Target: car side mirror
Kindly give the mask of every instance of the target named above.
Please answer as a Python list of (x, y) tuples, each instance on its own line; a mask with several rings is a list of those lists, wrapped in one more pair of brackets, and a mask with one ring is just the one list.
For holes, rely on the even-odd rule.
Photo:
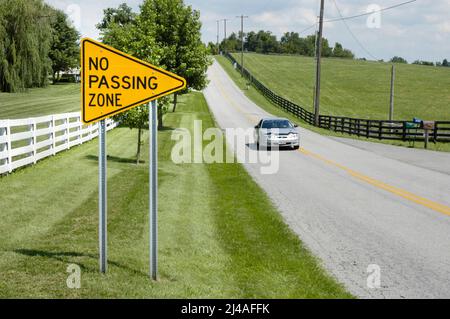
[(257, 125), (253, 128), (258, 129), (260, 127)]
[(297, 128), (299, 126), (296, 124), (294, 124), (294, 127)]

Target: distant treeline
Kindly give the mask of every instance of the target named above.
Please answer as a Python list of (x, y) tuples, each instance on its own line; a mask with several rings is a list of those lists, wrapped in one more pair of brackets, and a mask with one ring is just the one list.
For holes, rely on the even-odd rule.
[[(436, 62), (436, 63), (428, 61), (418, 60), (415, 61), (411, 64), (418, 65), (432, 66), (443, 67), (450, 67), (450, 64), (448, 60), (446, 59), (445, 59), (441, 62)], [(401, 57), (395, 56), (389, 61), (395, 63), (399, 63), (408, 64), (408, 61), (405, 59)]]
[(79, 35), (69, 22), (65, 13), (52, 7), (40, 0), (0, 0), (0, 91), (9, 92), (14, 92), (33, 87), (42, 87), (48, 84), (48, 80), (51, 75), (55, 81), (59, 78), (59, 73), (78, 66), (79, 62)]
[[(315, 35), (310, 35), (304, 38), (300, 37), (299, 33), (293, 32), (288, 32), (283, 35), (280, 40), (269, 31), (260, 31), (256, 32), (253, 31), (245, 34), (244, 41), (244, 50), (246, 51), (267, 54), (295, 54), (307, 56), (315, 56), (316, 44), (315, 45), (316, 39)], [(335, 57), (352, 59), (356, 56), (350, 50), (346, 49), (339, 43), (335, 43), (334, 47), (330, 47), (328, 39), (323, 38), (322, 56), (327, 57)], [(242, 44), (240, 38), (240, 34), (232, 33), (227, 39), (222, 41), (219, 48), (222, 51), (234, 52), (242, 50), (241, 49)], [(210, 42), (209, 47), (212, 52), (217, 51), (216, 45)]]
[[(257, 32), (252, 31), (244, 34), (244, 51), (266, 54), (294, 54), (306, 56), (315, 56), (316, 46), (316, 35), (310, 35), (303, 38), (297, 32), (286, 32), (279, 41), (276, 36), (269, 31), (261, 30)], [(211, 54), (216, 54), (220, 51), (235, 52), (241, 51), (242, 46), (241, 39), (241, 32), (237, 33), (233, 33), (226, 39), (222, 40), (218, 48), (215, 43), (209, 42), (208, 47)], [(340, 58), (355, 59), (354, 53), (350, 50), (345, 48), (339, 43), (335, 43), (334, 47), (330, 46), (328, 39), (323, 38), (322, 57), (335, 57)], [(432, 62), (420, 60), (416, 60), (411, 64), (442, 67), (450, 67), (449, 61), (445, 59), (441, 62)], [(395, 56), (388, 62), (397, 63), (401, 63), (408, 64), (407, 60), (399, 56)], [(366, 60), (364, 57), (359, 60)], [(384, 62), (382, 59), (380, 62)]]

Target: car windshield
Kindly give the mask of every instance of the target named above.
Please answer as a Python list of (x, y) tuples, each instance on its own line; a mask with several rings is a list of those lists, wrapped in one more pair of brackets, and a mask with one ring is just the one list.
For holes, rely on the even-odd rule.
[(267, 129), (273, 129), (275, 128), (280, 129), (291, 128), (293, 127), (291, 123), (287, 120), (266, 120), (268, 121), (264, 121), (262, 125), (262, 128)]

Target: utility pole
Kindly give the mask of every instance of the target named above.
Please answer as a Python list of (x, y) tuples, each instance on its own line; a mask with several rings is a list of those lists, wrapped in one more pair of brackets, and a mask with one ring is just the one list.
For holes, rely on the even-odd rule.
[(227, 19), (223, 19), (224, 23), (224, 40), (228, 39), (227, 38), (227, 21), (230, 21)]
[(320, 14), (319, 23), (319, 29), (317, 42), (316, 53), (317, 57), (316, 62), (316, 75), (315, 96), (314, 103), (315, 125), (317, 126), (319, 125), (320, 105), (320, 93), (321, 87), (320, 89), (321, 79), (321, 64), (322, 46), (323, 38), (322, 40), (323, 31), (323, 27), (324, 5), (324, 0), (321, 0)]
[(216, 41), (217, 48), (220, 54), (219, 45), (219, 36), (220, 28), (219, 26), (220, 20), (216, 20), (217, 26), (217, 43)]
[(391, 71), (391, 80), (390, 99), (390, 104), (389, 117), (389, 121), (393, 121), (394, 113), (394, 95), (395, 77), (395, 67), (393, 63)]
[(242, 15), (236, 17), (241, 19), (241, 75), (243, 78), (244, 74), (244, 36), (244, 19), (249, 17), (247, 16)]

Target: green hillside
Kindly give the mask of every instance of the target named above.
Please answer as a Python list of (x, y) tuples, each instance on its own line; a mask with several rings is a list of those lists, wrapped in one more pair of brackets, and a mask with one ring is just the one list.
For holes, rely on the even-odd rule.
[[(371, 62), (329, 58), (323, 60), (322, 73), (321, 114), (377, 119), (388, 119), (390, 93), (390, 76), (391, 64), (387, 63)], [(396, 64), (395, 108), (394, 119), (401, 120), (408, 120), (414, 117), (432, 120), (450, 120), (450, 68), (441, 68), (424, 66)], [(245, 67), (249, 69), (255, 77), (276, 93), (303, 106), (308, 110), (312, 110), (315, 72), (315, 63), (313, 58), (298, 56), (284, 56), (247, 53), (245, 57)], [(240, 54), (235, 54), (235, 58), (240, 58)]]

